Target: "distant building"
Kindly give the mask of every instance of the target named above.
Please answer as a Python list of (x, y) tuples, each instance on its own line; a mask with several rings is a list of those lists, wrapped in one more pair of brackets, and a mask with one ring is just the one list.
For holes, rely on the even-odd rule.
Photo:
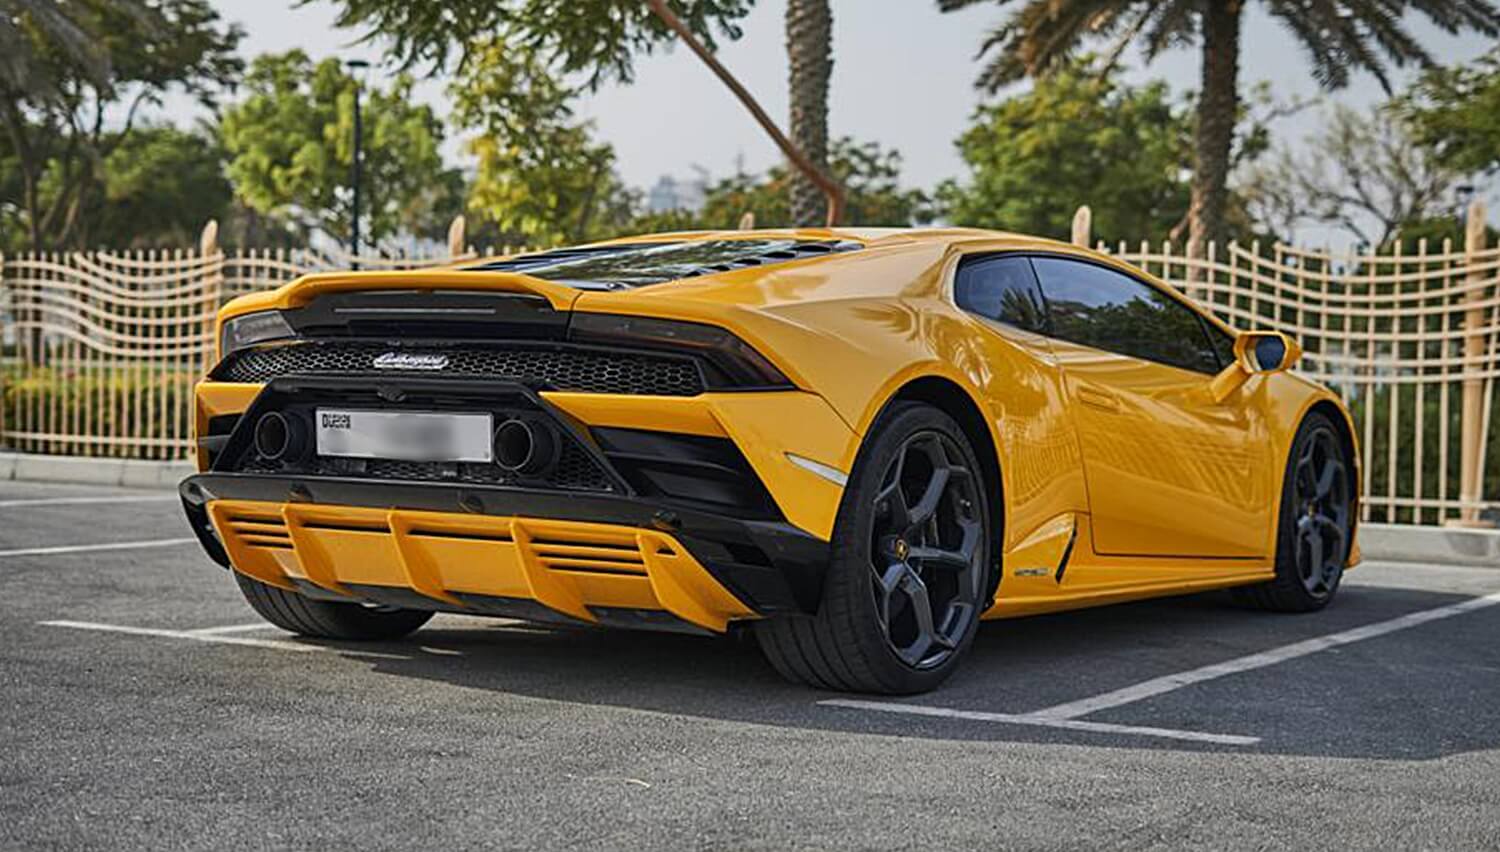
[(647, 210), (652, 213), (660, 213), (678, 210), (697, 212), (702, 209), (706, 198), (707, 184), (706, 175), (684, 180), (668, 175), (663, 175), (647, 193)]

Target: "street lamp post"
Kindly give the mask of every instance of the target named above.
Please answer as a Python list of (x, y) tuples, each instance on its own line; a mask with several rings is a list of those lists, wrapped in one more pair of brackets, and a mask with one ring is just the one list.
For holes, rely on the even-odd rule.
[(352, 163), (352, 212), (350, 253), (352, 258), (352, 267), (358, 268), (358, 259), (360, 248), (360, 225), (362, 170), (362, 148), (361, 81), (359, 73), (369, 67), (369, 61), (356, 59), (347, 61), (346, 66), (354, 72), (355, 86), (354, 90), (353, 121), (354, 144)]

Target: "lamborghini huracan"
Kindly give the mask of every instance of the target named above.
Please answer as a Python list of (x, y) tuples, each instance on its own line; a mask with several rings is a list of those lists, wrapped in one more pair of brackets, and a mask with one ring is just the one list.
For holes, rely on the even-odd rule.
[(1265, 610), (1306, 612), (1327, 606), (1357, 555), (1358, 456), (1350, 418), (1336, 394), (1290, 371), (1300, 347), (1276, 331), (1236, 332), (1166, 284), (1109, 256), (1058, 242), (991, 231), (825, 229), (668, 233), (414, 271), (320, 273), (230, 302), (219, 314), (217, 362), (195, 393), (199, 472), (180, 485), (192, 529), (264, 619), (299, 635), (341, 639), (393, 639), (416, 630), (436, 612), (710, 634), (749, 629), (776, 670), (795, 681), (834, 690), (908, 694), (933, 688), (951, 674), (972, 643), (979, 621), (1218, 588)]

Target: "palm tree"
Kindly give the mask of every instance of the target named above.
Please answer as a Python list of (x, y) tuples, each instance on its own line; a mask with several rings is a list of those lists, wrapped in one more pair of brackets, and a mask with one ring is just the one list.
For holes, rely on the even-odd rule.
[[(820, 196), (815, 207), (803, 206), (800, 214), (793, 203), (794, 225), (837, 224), (842, 214), (845, 193), (827, 170), (827, 82), (831, 67), (831, 19), (826, 0), (790, 0), (787, 17), (790, 52), (792, 56), (792, 115), (795, 134), (800, 125), (804, 145), (809, 139), (818, 146), (818, 162), (804, 152), (805, 148), (785, 135), (749, 92), (670, 8), (664, 0), (645, 0), (646, 4), (661, 21), (678, 36), (731, 91), (792, 164), (801, 182), (810, 185)], [(821, 10), (806, 11), (809, 6), (822, 6)]]
[[(981, 87), (992, 91), (1023, 76), (1038, 76), (1058, 66), (1079, 43), (1094, 37), (1115, 38), (1119, 45), (1139, 38), (1149, 60), (1170, 47), (1201, 41), (1202, 62), (1189, 240), (1194, 247), (1224, 239), (1228, 173), (1237, 112), (1241, 22), (1247, 0), (1026, 0), (1009, 20), (986, 37), (981, 54), (995, 54), (978, 81)], [(1283, 24), (1308, 53), (1315, 78), (1326, 90), (1343, 87), (1353, 71), (1369, 71), (1390, 92), (1389, 65), (1432, 64), (1432, 56), (1416, 41), (1402, 20), (1408, 11), (1419, 11), (1447, 33), (1471, 30), (1492, 36), (1500, 31), (1500, 11), (1488, 0), (1263, 0), (1268, 13)], [(986, 1), (1004, 5), (1010, 0), (938, 0), (940, 10), (951, 11)]]
[[(832, 20), (828, 0), (788, 0), (785, 21), (789, 66), (790, 138), (811, 164), (826, 175), (828, 168), (828, 133), (827, 124), (829, 81), (833, 64), (831, 44)], [(825, 222), (826, 200), (821, 188), (806, 176), (799, 176), (792, 184), (790, 211), (793, 225), (816, 226)]]

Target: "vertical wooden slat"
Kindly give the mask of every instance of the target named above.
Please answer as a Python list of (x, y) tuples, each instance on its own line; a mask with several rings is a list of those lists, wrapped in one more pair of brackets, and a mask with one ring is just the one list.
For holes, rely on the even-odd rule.
[(1437, 492), (1440, 502), (1439, 523), (1445, 522), (1449, 516), (1450, 500), (1448, 488), (1448, 473), (1451, 407), (1450, 389), (1451, 377), (1450, 357), (1453, 350), (1451, 337), (1452, 301), (1451, 296), (1453, 280), (1452, 238), (1445, 238), (1442, 252), (1444, 256), (1443, 301), (1444, 310), (1439, 315), (1442, 342), (1441, 346), (1442, 362), (1440, 367), (1439, 402), (1440, 412), (1438, 446), (1438, 483)]
[(1365, 316), (1365, 346), (1364, 350), (1365, 398), (1362, 427), (1363, 437), (1363, 489), (1362, 502), (1363, 520), (1370, 520), (1374, 473), (1373, 467), (1375, 406), (1378, 386), (1376, 348), (1376, 328), (1374, 307), (1377, 293), (1377, 271), (1374, 255), (1366, 255), (1363, 260), (1368, 276), (1365, 289), (1367, 298), (1363, 303), (1369, 308)]
[(1400, 310), (1401, 286), (1400, 281), (1402, 244), (1398, 240), (1392, 248), (1392, 268), (1397, 278), (1391, 289), (1392, 296), (1389, 327), (1391, 336), (1390, 349), (1392, 360), (1389, 396), (1387, 432), (1387, 519), (1393, 521), (1399, 521), (1397, 478), (1400, 442), (1399, 437), (1399, 415), (1402, 385), (1398, 380), (1400, 376), (1402, 314)]
[(1426, 504), (1423, 478), (1425, 455), (1425, 388), (1427, 380), (1427, 302), (1426, 296), (1428, 289), (1428, 242), (1426, 238), (1420, 238), (1417, 247), (1417, 292), (1419, 297), (1416, 301), (1416, 380), (1414, 384), (1414, 427), (1412, 481), (1413, 507), (1412, 522), (1419, 525), (1424, 521)]
[[(46, 425), (48, 453), (65, 453), (65, 448), (56, 438), (62, 431), (62, 422), (64, 411), (62, 368), (59, 362), (65, 357), (60, 341), (54, 336), (46, 342), (46, 360), (49, 366), (51, 390), (49, 394), (50, 402)], [(61, 277), (57, 268), (64, 262), (65, 254), (54, 252), (49, 255), (51, 263), (48, 274), (48, 295), (56, 292), (56, 283)], [(49, 299), (46, 304), (48, 325), (62, 326), (61, 319)]]
[[(27, 351), (25, 377), (35, 385), (35, 379), (39, 378), (39, 369), (42, 359), (39, 323), (41, 319), (37, 306), (38, 276), (35, 265), (45, 261), (45, 253), (33, 252), (28, 255), (33, 265), (27, 269), (27, 313), (30, 324), (24, 331)], [(28, 433), (40, 432), (40, 395), (32, 391), (27, 396), (24, 406), (26, 418), (23, 428)], [(25, 440), (25, 450), (36, 451), (40, 449), (40, 442), (32, 437)]]

